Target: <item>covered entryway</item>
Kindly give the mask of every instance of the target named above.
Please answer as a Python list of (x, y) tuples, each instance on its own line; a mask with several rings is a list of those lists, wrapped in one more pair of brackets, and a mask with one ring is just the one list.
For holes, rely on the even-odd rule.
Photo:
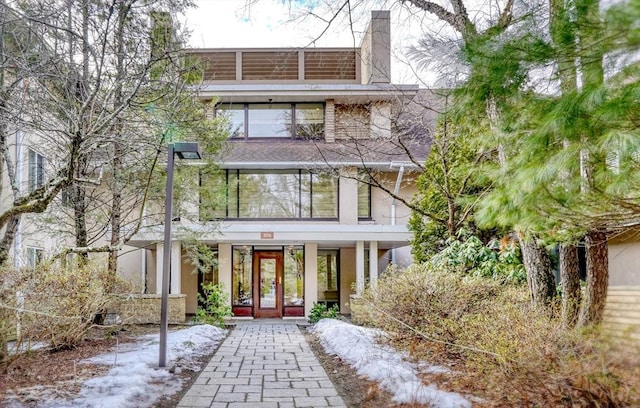
[(302, 246), (290, 245), (257, 246), (241, 245), (234, 245), (231, 252), (231, 296), (232, 310), (235, 317), (273, 318), (292, 317), (304, 317), (305, 300), (305, 271), (304, 250)]

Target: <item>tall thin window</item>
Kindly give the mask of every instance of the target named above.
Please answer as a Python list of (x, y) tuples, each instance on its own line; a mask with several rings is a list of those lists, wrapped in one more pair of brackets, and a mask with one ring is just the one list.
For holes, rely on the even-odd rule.
[(369, 182), (369, 176), (364, 173), (360, 175), (360, 179), (358, 182), (358, 188), (357, 192), (358, 196), (358, 219), (367, 219), (371, 218), (371, 186)]
[(29, 149), (28, 156), (28, 184), (29, 192), (33, 191), (43, 186), (44, 182), (44, 162), (45, 160), (43, 156), (33, 150)]
[(250, 306), (253, 304), (252, 289), (252, 247), (234, 247), (232, 263), (233, 267), (232, 288), (232, 306)]
[(292, 247), (294, 246), (285, 248), (284, 255), (284, 302), (285, 306), (304, 306), (304, 251), (302, 247)]
[(322, 302), (330, 306), (339, 302), (339, 265), (338, 250), (318, 250), (317, 257), (318, 295), (317, 293), (318, 302)]

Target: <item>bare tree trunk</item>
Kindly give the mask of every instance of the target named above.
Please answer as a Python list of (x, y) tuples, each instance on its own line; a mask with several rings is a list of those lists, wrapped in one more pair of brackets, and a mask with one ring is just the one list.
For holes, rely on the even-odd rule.
[(581, 297), (581, 291), (579, 274), (578, 253), (578, 248), (574, 245), (560, 245), (560, 255), (559, 259), (562, 290), (563, 295), (562, 300), (562, 320), (565, 327), (573, 327), (577, 323), (580, 309)]
[[(75, 243), (76, 247), (84, 248), (88, 246), (88, 237), (86, 217), (86, 188), (81, 182), (76, 182), (73, 189), (73, 200), (75, 231)], [(82, 54), (83, 60), (79, 86), (80, 92), (76, 94), (79, 104), (84, 103), (88, 93), (89, 65), (89, 6), (88, 1), (81, 1), (82, 21)], [(75, 174), (76, 180), (80, 180), (84, 179), (87, 157), (83, 156), (78, 158), (78, 166)], [(80, 113), (78, 124), (76, 124), (79, 133), (78, 138), (82, 140), (86, 127), (86, 118), (87, 112)], [(88, 260), (88, 253), (84, 252), (78, 254), (78, 264), (85, 264)]]
[(545, 248), (539, 244), (534, 237), (526, 237), (519, 233), (523, 261), (527, 275), (527, 279), (532, 301), (535, 305), (547, 306), (555, 295), (555, 280), (552, 271), (550, 258)]
[[(4, 235), (0, 243), (0, 265), (4, 265), (9, 257), (10, 249), (12, 245), (20, 223), (20, 215), (13, 215), (9, 220), (6, 225)], [(17, 254), (18, 256), (21, 254)]]
[[(88, 246), (88, 236), (86, 220), (86, 187), (77, 181), (72, 190), (72, 198), (74, 213), (75, 235), (75, 243), (76, 247), (84, 248)], [(78, 166), (75, 175), (77, 179), (82, 179), (84, 175), (84, 170), (86, 167), (86, 158), (81, 156), (78, 160)], [(85, 264), (88, 260), (88, 253), (84, 252), (78, 254), (78, 262), (80, 265)]]
[(599, 324), (602, 320), (606, 300), (608, 284), (608, 246), (605, 232), (592, 230), (587, 233), (586, 238), (587, 276), (586, 275), (587, 284), (585, 296), (578, 323), (579, 326), (585, 326)]
[[(120, 174), (122, 170), (122, 159), (121, 161), (122, 149), (119, 141), (114, 141), (114, 157), (112, 162), (113, 168), (113, 188), (112, 197), (111, 220), (111, 235), (110, 242), (111, 246), (115, 248), (119, 244), (121, 237), (121, 223), (122, 203), (121, 184), (119, 180)], [(109, 273), (111, 277), (115, 277), (117, 273), (117, 262), (118, 250), (113, 250), (109, 252), (108, 267)], [(113, 288), (111, 287), (107, 290), (111, 291)]]
[[(121, 236), (122, 212), (122, 184), (120, 179), (123, 168), (122, 158), (124, 151), (121, 141), (122, 135), (122, 122), (120, 118), (117, 118), (114, 127), (114, 135), (112, 168), (113, 174), (111, 220), (111, 236), (110, 243), (113, 248), (117, 247), (120, 242)], [(125, 52), (124, 41), (124, 31), (130, 8), (128, 4), (120, 3), (118, 7), (118, 25), (116, 33), (116, 74), (117, 78), (116, 83), (116, 88), (114, 94), (114, 107), (120, 106), (123, 102), (123, 83), (125, 75), (124, 64), (124, 56)], [(113, 249), (109, 254), (108, 267), (111, 278), (107, 291), (112, 291), (117, 271), (117, 260), (118, 252)]]

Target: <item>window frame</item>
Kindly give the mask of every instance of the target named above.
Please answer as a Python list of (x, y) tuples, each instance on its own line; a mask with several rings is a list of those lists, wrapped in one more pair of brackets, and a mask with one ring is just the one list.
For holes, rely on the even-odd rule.
[[(326, 256), (330, 254), (335, 257), (336, 266), (335, 275), (336, 288), (331, 288), (328, 283), (329, 283), (328, 278), (326, 282), (318, 282), (317, 287), (318, 292), (316, 295), (319, 303), (323, 303), (330, 307), (334, 304), (340, 304), (341, 288), (341, 272), (340, 263), (341, 253), (340, 249), (323, 249), (325, 248), (317, 250), (316, 258), (318, 259), (322, 256)], [(337, 292), (337, 300), (331, 300), (321, 299), (320, 294), (320, 289), (325, 283), (328, 291), (333, 291)], [(316, 264), (319, 264), (318, 260)]]
[[(359, 180), (371, 177), (365, 172), (361, 170), (358, 181), (357, 192), (358, 210), (357, 208), (358, 216), (358, 220), (365, 221), (372, 220), (372, 187), (370, 182), (364, 181)], [(365, 186), (367, 190), (368, 203), (367, 204), (367, 215), (361, 215), (360, 210), (361, 209), (360, 204), (360, 190), (361, 186)]]
[(33, 269), (42, 264), (44, 257), (44, 248), (40, 247), (30, 246), (26, 246), (26, 267)]
[[(314, 217), (314, 198), (317, 199), (313, 192), (314, 180), (314, 176), (322, 174), (301, 169), (262, 170), (260, 169), (225, 169), (221, 178), (225, 181), (226, 187), (224, 208), (219, 209), (219, 215), (225, 214), (223, 219), (214, 215), (205, 218), (207, 211), (203, 211), (204, 207), (207, 204), (200, 200), (199, 216), (201, 221), (205, 222), (219, 219), (243, 221), (249, 220), (262, 221), (280, 221), (293, 220), (316, 221), (335, 221), (339, 219), (340, 211), (340, 178), (336, 177), (332, 177), (335, 181), (335, 188), (333, 193), (335, 198), (333, 205), (335, 212), (335, 216), (329, 217)], [(298, 201), (296, 207), (297, 216), (293, 217), (247, 217), (241, 216), (241, 204), (242, 190), (241, 173), (250, 174), (289, 174), (294, 175), (298, 178), (297, 193)], [(304, 191), (303, 184), (303, 176), (308, 176), (309, 187), (308, 191)], [(204, 174), (200, 172), (200, 188), (204, 187), (202, 179)], [(308, 205), (308, 217), (303, 210), (304, 205)], [(233, 208), (228, 204), (233, 200)], [(230, 187), (230, 183), (234, 184), (233, 190)]]
[(27, 173), (28, 187), (28, 192), (32, 192), (36, 190), (44, 185), (45, 167), (46, 160), (45, 156), (41, 154), (37, 151), (28, 147), (28, 169)]
[[(320, 140), (325, 137), (326, 125), (325, 119), (326, 111), (326, 102), (273, 102), (268, 103), (220, 103), (216, 105), (215, 110), (217, 116), (219, 112), (231, 110), (224, 107), (239, 106), (243, 106), (243, 134), (240, 136), (230, 136), (228, 140), (261, 140), (265, 141), (280, 140)], [(268, 106), (270, 105), (288, 105), (289, 113), (288, 135), (284, 136), (273, 135), (267, 136), (262, 135), (258, 136), (252, 136), (250, 130), (251, 125), (249, 120), (251, 111), (250, 106)], [(298, 106), (313, 106), (314, 104), (322, 108), (322, 132), (315, 137), (303, 137), (299, 136), (297, 131), (299, 124), (297, 120), (299, 115), (297, 114)]]

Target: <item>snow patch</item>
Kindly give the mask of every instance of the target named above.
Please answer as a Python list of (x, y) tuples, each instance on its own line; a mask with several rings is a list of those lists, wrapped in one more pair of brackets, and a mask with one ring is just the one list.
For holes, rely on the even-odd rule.
[[(169, 372), (168, 368), (158, 368), (159, 350), (159, 334), (140, 336), (140, 341), (119, 346), (116, 350), (81, 361), (85, 363), (108, 365), (113, 367), (103, 376), (90, 379), (84, 382), (78, 395), (72, 400), (52, 399), (39, 406), (46, 407), (81, 407), (100, 408), (115, 407), (126, 408), (149, 407), (162, 397), (173, 395), (183, 387), (180, 377)], [(169, 332), (167, 338), (167, 366), (174, 366), (179, 370), (198, 370), (200, 366), (198, 358), (209, 354), (226, 335), (226, 331), (210, 325), (198, 325), (186, 329)]]
[[(398, 352), (389, 346), (378, 344), (377, 339), (385, 336), (385, 332), (375, 329), (357, 326), (335, 319), (323, 319), (308, 329), (319, 336), (321, 342), (328, 353), (337, 355), (355, 368), (359, 374), (366, 376), (370, 379), (377, 382), (385, 389), (393, 394), (394, 401), (401, 403), (417, 403), (428, 404), (433, 407), (450, 408), (471, 407), (472, 403), (460, 394), (438, 390), (435, 385), (424, 385), (417, 375), (419, 367), (407, 361), (404, 354)], [(420, 369), (424, 372), (446, 373), (448, 369), (438, 366), (429, 366), (421, 365)]]

